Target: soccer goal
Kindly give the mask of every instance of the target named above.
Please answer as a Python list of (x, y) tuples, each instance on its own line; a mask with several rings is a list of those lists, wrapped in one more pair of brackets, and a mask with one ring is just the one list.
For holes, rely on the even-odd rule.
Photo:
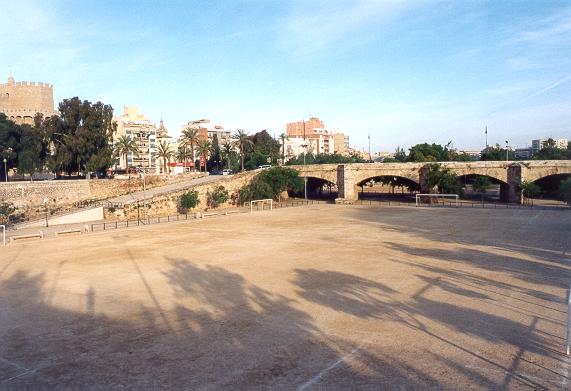
[(269, 210), (273, 210), (273, 200), (271, 199), (262, 199), (258, 200), (254, 200), (250, 201), (250, 213), (252, 213), (254, 204), (261, 204), (262, 210), (264, 210), (264, 206), (268, 204), (269, 202)]
[(442, 201), (447, 198), (454, 199), (454, 204), (457, 208), (459, 205), (459, 194), (416, 194), (416, 206), (419, 206), (423, 204), (427, 204), (431, 205), (435, 203), (439, 204), (441, 199)]

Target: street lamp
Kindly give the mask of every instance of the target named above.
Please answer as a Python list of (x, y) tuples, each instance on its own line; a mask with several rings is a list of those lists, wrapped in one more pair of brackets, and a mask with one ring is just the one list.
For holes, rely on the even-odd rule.
[(505, 140), (506, 146), (506, 163), (509, 159), (509, 147), (508, 143), (509, 144), (508, 140)]
[(302, 145), (304, 148), (303, 162), (304, 168), (304, 174), (305, 172), (304, 181), (304, 198), (307, 203), (307, 182), (306, 163), (306, 157), (308, 144), (302, 144)]
[(46, 227), (48, 227), (49, 226), (48, 221), (49, 210), (48, 207), (48, 199), (46, 198), (44, 198), (44, 202), (45, 212), (45, 219)]
[(143, 184), (144, 208), (144, 221), (147, 222), (147, 214), (146, 195), (146, 176), (143, 168), (142, 170), (141, 168), (140, 173), (143, 180)]
[(7, 169), (7, 159), (5, 158), (3, 158), (4, 167), (5, 171), (5, 182), (9, 181), (8, 180)]

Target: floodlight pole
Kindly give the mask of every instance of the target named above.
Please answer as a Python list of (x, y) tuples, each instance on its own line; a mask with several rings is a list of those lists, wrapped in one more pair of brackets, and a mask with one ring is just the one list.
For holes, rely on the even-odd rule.
[(49, 226), (48, 221), (49, 210), (48, 207), (48, 199), (46, 198), (44, 198), (45, 214), (45, 219), (46, 227), (48, 227)]
[(141, 174), (141, 175), (143, 179), (143, 187), (144, 205), (144, 221), (147, 222), (147, 214), (146, 195), (146, 179), (144, 171), (142, 169)]
[(5, 182), (8, 182), (7, 167), (7, 160), (5, 157), (3, 160), (5, 172)]
[(508, 143), (509, 144), (508, 140), (505, 140), (506, 146), (506, 162), (509, 161), (509, 147)]

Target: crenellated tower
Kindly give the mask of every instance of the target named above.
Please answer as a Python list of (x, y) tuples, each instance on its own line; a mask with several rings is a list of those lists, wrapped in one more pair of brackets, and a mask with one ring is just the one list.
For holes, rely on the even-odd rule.
[(54, 109), (53, 90), (53, 85), (40, 82), (15, 82), (11, 71), (6, 84), (0, 84), (0, 113), (4, 113), (9, 119), (19, 124), (33, 124), (33, 119), (36, 113), (42, 113), (46, 117), (56, 114)]

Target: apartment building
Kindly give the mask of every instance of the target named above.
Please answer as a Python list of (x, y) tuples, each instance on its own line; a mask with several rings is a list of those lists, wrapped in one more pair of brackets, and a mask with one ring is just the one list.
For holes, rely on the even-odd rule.
[(119, 165), (124, 168), (128, 166), (134, 168), (138, 168), (150, 173), (156, 171), (156, 134), (157, 130), (155, 124), (139, 112), (138, 106), (124, 106), (123, 115), (113, 119), (117, 122), (117, 131), (114, 137), (114, 143), (120, 137), (124, 135), (135, 141), (138, 149), (138, 153), (129, 152), (126, 163), (124, 155), (119, 157)]

